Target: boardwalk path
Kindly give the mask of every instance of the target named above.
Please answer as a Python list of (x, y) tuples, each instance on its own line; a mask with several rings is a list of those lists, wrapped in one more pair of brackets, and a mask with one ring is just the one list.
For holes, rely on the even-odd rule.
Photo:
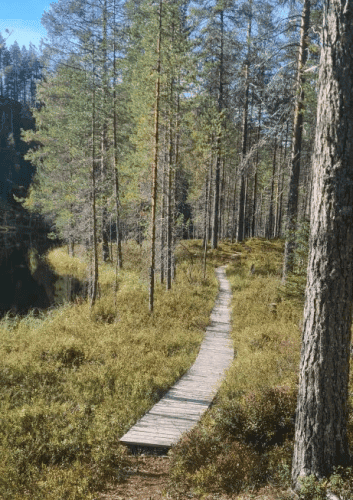
[(211, 316), (211, 321), (208, 327), (197, 358), (194, 364), (182, 378), (167, 392), (165, 396), (130, 429), (120, 440), (123, 444), (136, 445), (146, 447), (170, 447), (180, 439), (181, 434), (191, 429), (210, 405), (221, 383), (225, 372), (230, 365), (234, 357), (234, 352), (229, 334), (230, 330), (230, 314), (229, 305), (231, 298), (231, 289), (223, 268), (216, 268), (216, 274), (220, 285), (220, 289)]

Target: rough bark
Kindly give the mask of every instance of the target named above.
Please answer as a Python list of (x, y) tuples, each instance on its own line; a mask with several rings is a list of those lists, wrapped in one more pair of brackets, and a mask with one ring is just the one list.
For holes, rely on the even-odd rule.
[(353, 0), (332, 0), (325, 6), (322, 38), (316, 135), (315, 144), (309, 263), (305, 305), (298, 402), (296, 417), (295, 444), (292, 472), (293, 486), (298, 490), (300, 477), (312, 474), (318, 477), (327, 476), (336, 465), (346, 465), (349, 459), (347, 436), (349, 360), (350, 354), (352, 310), (353, 252), (353, 61), (352, 57), (353, 43)]
[(303, 73), (303, 69), (307, 60), (307, 52), (308, 36), (310, 16), (310, 0), (304, 0), (301, 23), (299, 55), (298, 56), (297, 87), (297, 96), (294, 117), (292, 146), (292, 150), (290, 168), (290, 174), (288, 194), (286, 237), (283, 272), (283, 276), (282, 281), (285, 282), (287, 275), (293, 271), (293, 260), (295, 245), (295, 236), (296, 222), (298, 207), (298, 200), (300, 165), (303, 120), (304, 100), (304, 87), (305, 79)]

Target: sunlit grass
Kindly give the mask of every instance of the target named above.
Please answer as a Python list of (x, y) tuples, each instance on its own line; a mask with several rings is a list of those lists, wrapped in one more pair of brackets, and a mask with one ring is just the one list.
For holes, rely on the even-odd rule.
[[(220, 250), (227, 265), (227, 275), (232, 287), (232, 334), (236, 355), (218, 394), (212, 408), (205, 416), (198, 427), (185, 436), (172, 452), (171, 491), (191, 491), (195, 494), (216, 493), (237, 493), (264, 484), (271, 478), (277, 478), (285, 470), (284, 476), (287, 481), (292, 450), (291, 439), (293, 428), (291, 418), (295, 410), (297, 373), (300, 349), (300, 335), (299, 322), (303, 311), (298, 303), (283, 299), (279, 291), (283, 253), (283, 241), (271, 241), (253, 239), (241, 244), (222, 243)], [(210, 251), (210, 259), (216, 258), (217, 251)]]
[[(101, 297), (91, 311), (87, 302), (66, 304), (39, 315), (30, 314), (23, 319), (7, 317), (0, 323), (0, 497), (6, 499), (88, 499), (108, 481), (120, 480), (129, 461), (124, 448), (117, 441), (163, 394), (189, 367), (195, 359), (214, 301), (218, 286), (211, 266), (205, 279), (199, 261), (192, 263), (179, 258), (176, 283), (168, 293), (158, 284), (156, 291), (155, 313), (150, 315), (148, 309), (148, 291), (145, 277), (147, 260), (141, 256), (145, 250), (129, 242), (124, 249), (126, 266), (118, 275), (118, 290), (115, 303), (113, 294), (114, 266), (108, 263), (100, 266)], [(88, 273), (84, 255), (70, 258), (63, 249), (55, 249), (48, 255), (48, 260), (57, 273), (84, 279)]]

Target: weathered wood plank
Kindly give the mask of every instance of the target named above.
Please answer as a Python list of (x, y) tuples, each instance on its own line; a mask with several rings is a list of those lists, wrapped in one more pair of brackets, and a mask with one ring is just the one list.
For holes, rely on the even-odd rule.
[(197, 359), (187, 373), (166, 393), (164, 397), (147, 412), (120, 440), (123, 444), (152, 447), (170, 447), (178, 441), (183, 433), (189, 430), (198, 422), (202, 415), (208, 408), (217, 392), (226, 371), (229, 367), (234, 357), (234, 352), (229, 334), (231, 329), (229, 304), (231, 299), (231, 289), (223, 268), (217, 268), (216, 273), (220, 285), (220, 289), (210, 319), (210, 324), (206, 329), (205, 337), (201, 345)]

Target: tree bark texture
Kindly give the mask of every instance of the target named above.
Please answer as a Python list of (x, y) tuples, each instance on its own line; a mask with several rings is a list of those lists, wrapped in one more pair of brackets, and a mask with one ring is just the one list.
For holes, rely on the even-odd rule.
[(310, 23), (310, 0), (304, 0), (301, 24), (301, 34), (298, 61), (297, 82), (297, 96), (294, 117), (292, 147), (288, 195), (286, 237), (283, 273), (283, 282), (285, 282), (287, 275), (293, 271), (293, 260), (295, 245), (295, 232), (298, 207), (299, 176), (300, 172), (300, 162), (302, 138), (303, 117), (304, 103), (304, 87), (305, 79), (303, 75), (303, 69), (307, 60), (307, 54), (308, 34)]
[(347, 436), (349, 359), (350, 353), (352, 310), (353, 248), (353, 27), (353, 0), (330, 0), (325, 6), (322, 39), (322, 48), (320, 65), (317, 122), (315, 144), (309, 263), (305, 304), (298, 402), (296, 417), (295, 444), (292, 471), (293, 486), (298, 489), (300, 477), (313, 474), (321, 478), (331, 473), (334, 466), (347, 464), (349, 457)]

